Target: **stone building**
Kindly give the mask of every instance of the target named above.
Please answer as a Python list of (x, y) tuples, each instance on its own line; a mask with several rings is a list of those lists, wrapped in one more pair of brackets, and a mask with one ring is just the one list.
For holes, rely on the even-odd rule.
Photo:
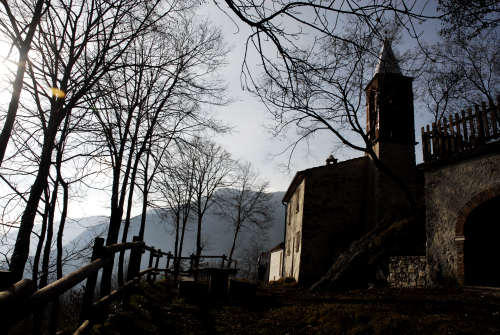
[[(500, 256), (500, 244), (498, 240), (500, 233), (500, 153), (499, 100), (496, 106), (484, 107), (473, 114), (455, 117), (452, 123), (445, 120), (442, 125), (434, 125), (434, 138), (428, 138), (432, 133), (423, 133), (423, 142), (429, 146), (424, 149), (424, 163), (418, 166), (425, 176), (426, 224), (427, 244), (426, 242), (429, 282), (434, 285), (464, 285), (500, 287), (500, 268), (497, 261)], [(448, 130), (452, 129), (455, 135), (444, 134), (443, 128)], [(461, 127), (461, 131), (457, 137), (457, 132)], [(464, 129), (469, 132), (464, 134)]]
[[(369, 155), (337, 163), (331, 156), (325, 165), (297, 172), (284, 196), (283, 201), (286, 205), (286, 226), (283, 271), (285, 277), (294, 277), (300, 284), (307, 285), (315, 281), (326, 272), (333, 262), (335, 256), (375, 225), (382, 217), (395, 211), (404, 210), (407, 206), (405, 195), (391, 180), (380, 173)], [(367, 132), (374, 143), (373, 150), (381, 161), (415, 189), (415, 152), (412, 79), (402, 74), (389, 43), (385, 41), (373, 78), (365, 89), (367, 98)]]
[(270, 250), (270, 259), (269, 280), (270, 282), (279, 280), (283, 277), (282, 268), (283, 257), (284, 249), (284, 243), (280, 243), (280, 244)]
[[(469, 110), (422, 129), (422, 146), (424, 162), (416, 167), (415, 150), (412, 78), (403, 76), (389, 44), (384, 42), (374, 76), (366, 88), (367, 114), (366, 132), (373, 142), (374, 152), (379, 159), (409, 185), (418, 202), (425, 204), (425, 235), (420, 242), (423, 248), (410, 248), (410, 252), (387, 260), (391, 271), (387, 277), (393, 286), (418, 286), (450, 284), (500, 286), (500, 268), (494, 263), (500, 255), (500, 219), (498, 213), (500, 206), (500, 99), (496, 105), (476, 107), (475, 112)], [(407, 206), (405, 196), (399, 187), (377, 169), (372, 159), (366, 156), (337, 163), (331, 156), (325, 165), (297, 172), (283, 198), (286, 207), (285, 240), (282, 267), (283, 276), (295, 278), (301, 285), (309, 285), (324, 275), (340, 252), (369, 230), (381, 219), (404, 211)]]

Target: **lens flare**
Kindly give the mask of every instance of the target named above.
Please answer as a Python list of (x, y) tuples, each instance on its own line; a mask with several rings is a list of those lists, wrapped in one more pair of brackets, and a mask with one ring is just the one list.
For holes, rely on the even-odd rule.
[(53, 96), (57, 98), (64, 98), (66, 94), (65, 93), (65, 92), (55, 87), (52, 87), (51, 90)]

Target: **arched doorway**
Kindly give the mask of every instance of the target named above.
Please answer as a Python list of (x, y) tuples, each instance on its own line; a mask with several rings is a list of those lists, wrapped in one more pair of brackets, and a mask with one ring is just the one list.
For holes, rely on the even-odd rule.
[(489, 286), (495, 286), (500, 287), (500, 196), (496, 196), (478, 206), (468, 215), (464, 225), (464, 235), (465, 239), (464, 248), (464, 272), (466, 285)]

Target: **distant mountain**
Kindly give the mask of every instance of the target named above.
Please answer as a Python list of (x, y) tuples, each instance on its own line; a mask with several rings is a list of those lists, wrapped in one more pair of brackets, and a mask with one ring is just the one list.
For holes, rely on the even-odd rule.
[[(280, 203), (285, 192), (273, 192), (271, 196), (271, 221), (269, 227), (266, 231), (252, 230), (244, 230), (239, 233), (236, 256), (251, 245), (253, 239), (258, 239), (265, 249), (269, 249), (283, 241), (284, 223), (284, 206)], [(224, 217), (217, 215), (217, 211), (213, 205), (205, 214), (202, 229), (202, 239), (205, 244), (203, 255), (216, 255), (229, 254), (233, 236), (233, 227)], [(157, 210), (148, 210), (146, 220), (145, 243), (166, 252), (174, 250), (175, 234), (174, 227), (168, 222), (172, 219), (162, 217)], [(96, 236), (106, 237), (108, 221), (95, 224), (89, 224), (87, 229), (76, 236), (67, 244), (82, 246), (88, 245)], [(187, 226), (183, 249), (183, 257), (195, 252), (196, 242), (196, 226), (194, 220)], [(134, 235), (138, 235), (140, 225), (141, 215), (131, 218), (128, 236), (128, 241), (131, 241)], [(216, 194), (220, 197), (228, 196), (231, 191), (223, 190)], [(85, 219), (87, 223), (93, 220)], [(122, 232), (120, 231), (120, 241)], [(100, 216), (97, 220), (101, 220)]]
[[(268, 250), (283, 241), (284, 223), (284, 207), (281, 202), (284, 192), (273, 192), (271, 196), (271, 221), (269, 227), (266, 231), (250, 230), (244, 230), (240, 232), (235, 253), (235, 257), (241, 256), (246, 252), (251, 249), (253, 244), (257, 243), (261, 249)], [(94, 239), (99, 236), (105, 238), (107, 233), (109, 218), (104, 216), (94, 216), (76, 219), (69, 219), (66, 224), (63, 242), (64, 248), (68, 250), (77, 251), (92, 245)], [(205, 244), (203, 255), (216, 255), (229, 254), (233, 236), (233, 227), (224, 217), (217, 215), (217, 209), (213, 206), (205, 213), (202, 231), (202, 239)], [(174, 227), (167, 222), (172, 219), (162, 217), (157, 210), (148, 210), (146, 220), (145, 243), (166, 252), (174, 250)], [(188, 226), (184, 240), (183, 257), (195, 252), (196, 239), (196, 229), (194, 219)], [(131, 241), (134, 235), (138, 235), (140, 225), (141, 215), (131, 218), (128, 236), (128, 241)], [(69, 273), (88, 261), (88, 258), (70, 260), (65, 266), (65, 273)], [(17, 232), (11, 232), (7, 238), (7, 243), (4, 243), (3, 247), (14, 244)], [(33, 234), (31, 243), (30, 256), (34, 255), (38, 238)], [(217, 193), (218, 197), (229, 196), (234, 190), (224, 189)], [(145, 265), (149, 253), (145, 253), (142, 264)], [(90, 255), (89, 250), (81, 255)], [(121, 241), (122, 231), (120, 231), (119, 241)], [(28, 275), (30, 269), (26, 269)]]

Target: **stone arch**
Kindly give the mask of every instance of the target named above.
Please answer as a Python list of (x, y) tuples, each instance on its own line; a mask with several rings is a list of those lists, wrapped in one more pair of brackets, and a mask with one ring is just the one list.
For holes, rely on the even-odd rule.
[(456, 261), (457, 277), (458, 283), (463, 285), (465, 281), (464, 246), (465, 248), (465, 235), (464, 230), (465, 224), (471, 212), (482, 204), (500, 195), (500, 184), (497, 184), (481, 192), (480, 192), (474, 196), (459, 210), (456, 223), (455, 230)]

